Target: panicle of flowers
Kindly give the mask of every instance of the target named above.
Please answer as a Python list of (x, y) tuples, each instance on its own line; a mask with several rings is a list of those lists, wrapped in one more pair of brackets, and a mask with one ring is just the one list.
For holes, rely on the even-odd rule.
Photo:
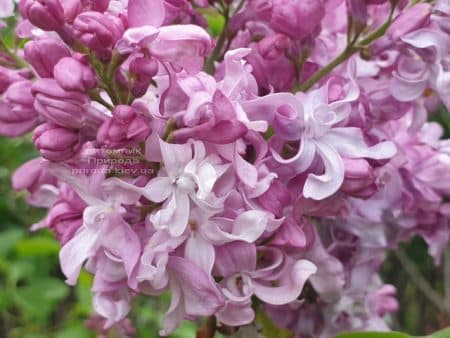
[[(95, 329), (103, 334), (114, 325), (133, 332), (126, 318), (136, 295), (154, 297), (169, 291), (172, 297), (160, 334), (169, 336), (183, 321), (215, 316), (214, 329), (226, 333), (255, 322), (256, 311), (264, 311), (276, 323), (292, 331), (296, 337), (333, 337), (338, 332), (352, 330), (389, 330), (385, 316), (398, 309), (394, 286), (383, 284), (378, 274), (386, 252), (416, 234), (424, 238), (437, 265), (450, 237), (448, 225), (450, 185), (450, 145), (438, 124), (426, 120), (442, 105), (450, 109), (450, 9), (448, 1), (366, 0), (232, 0), (228, 1), (116, 0), (21, 0), (16, 6), (16, 41), (26, 41), (22, 50), (0, 39), (0, 134), (15, 138), (33, 132), (32, 139), (41, 156), (21, 166), (13, 177), (14, 189), (28, 191), (28, 203), (49, 209), (47, 216), (32, 229), (50, 228), (61, 243), (60, 262), (68, 284), (75, 285), (82, 268), (93, 274)], [(0, 20), (15, 16), (13, 0), (1, 0)], [(223, 16), (221, 30), (207, 22), (214, 16)]]

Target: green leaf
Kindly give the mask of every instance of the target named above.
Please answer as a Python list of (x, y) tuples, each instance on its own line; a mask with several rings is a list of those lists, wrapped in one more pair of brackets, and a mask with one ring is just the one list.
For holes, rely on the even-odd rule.
[(450, 328), (449, 328), (442, 330), (432, 334), (431, 336), (428, 336), (428, 338), (450, 338)]
[(16, 246), (16, 252), (21, 256), (44, 256), (55, 255), (59, 252), (60, 248), (59, 244), (53, 238), (45, 236), (35, 236), (37, 237), (26, 238), (21, 240)]
[(183, 321), (182, 325), (172, 334), (172, 337), (175, 338), (196, 337), (197, 326), (192, 322), (187, 321)]
[(58, 332), (55, 336), (55, 338), (91, 338), (94, 334), (86, 328), (82, 323), (78, 323), (78, 324), (73, 325), (63, 329)]
[(214, 37), (219, 36), (222, 31), (224, 28), (225, 24), (225, 20), (223, 16), (219, 14), (216, 10), (211, 9), (203, 10), (203, 14), (208, 23), (208, 26), (209, 30)]
[(3, 256), (7, 254), (16, 245), (18, 241), (22, 239), (24, 235), (24, 232), (20, 229), (9, 229), (11, 230), (2, 231), (0, 234), (0, 256)]
[(277, 326), (267, 315), (262, 309), (258, 309), (256, 316), (256, 322), (261, 326), (263, 335), (267, 338), (292, 338), (293, 334), (290, 330)]
[(19, 280), (24, 279), (25, 279), (32, 276), (33, 271), (33, 267), (30, 262), (24, 261), (13, 261), (15, 262), (11, 265), (8, 278), (11, 283), (15, 285)]
[(48, 319), (48, 315), (53, 311), (56, 304), (69, 295), (69, 288), (65, 283), (58, 279), (54, 278), (41, 278), (43, 279), (33, 280), (33, 284), (18, 288), (17, 291), (16, 304), (22, 309), (25, 317), (42, 320)]
[(403, 333), (395, 332), (350, 332), (348, 333), (343, 333), (336, 336), (335, 338), (410, 338), (412, 337), (408, 335)]

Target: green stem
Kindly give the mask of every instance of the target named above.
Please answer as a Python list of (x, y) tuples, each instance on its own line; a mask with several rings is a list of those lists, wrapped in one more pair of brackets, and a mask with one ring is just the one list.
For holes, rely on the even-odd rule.
[(13, 52), (11, 51), (2, 38), (0, 38), (0, 51), (2, 51), (10, 57), (15, 63), (14, 67), (15, 66), (17, 68), (26, 68), (27, 66), (27, 64), (19, 57)]
[(383, 36), (386, 33), (392, 22), (393, 16), (395, 9), (395, 4), (393, 4), (391, 8), (390, 14), (386, 22), (382, 25), (379, 28), (357, 43), (356, 43), (355, 39), (346, 47), (344, 51), (326, 66), (315, 73), (303, 84), (299, 87), (299, 91), (303, 91), (304, 92), (310, 89), (318, 82), (324, 77), (329, 74), (332, 70), (344, 62), (354, 54), (358, 51), (368, 47), (372, 43)]
[(228, 32), (229, 12), (229, 8), (227, 5), (224, 9), (224, 18), (225, 20), (223, 29), (217, 41), (217, 43), (210, 56), (205, 63), (205, 71), (210, 74), (214, 74), (215, 70), (215, 61), (217, 61), (222, 53), (221, 53), (226, 41), (227, 41), (228, 37)]
[[(107, 92), (111, 99), (114, 105), (125, 103), (127, 99), (122, 97), (116, 81), (114, 77), (116, 71), (119, 66), (123, 63), (124, 59), (118, 54), (114, 53), (110, 62), (107, 67), (90, 52), (88, 54), (89, 60), (92, 66), (96, 72), (102, 82), (104, 88)], [(95, 98), (98, 101), (98, 99), (99, 96)], [(99, 102), (105, 105), (104, 102)]]
[(355, 53), (358, 49), (353, 46), (349, 45), (342, 53), (331, 62), (321, 69), (315, 73), (304, 83), (299, 87), (299, 91), (303, 91), (304, 92), (310, 89), (319, 81), (324, 77), (329, 74), (332, 70), (344, 62)]
[(171, 139), (172, 132), (176, 130), (176, 124), (174, 120), (170, 119), (169, 119), (166, 125), (166, 126), (162, 139), (170, 143)]
[(450, 309), (448, 305), (444, 301), (444, 296), (435, 291), (428, 282), (422, 275), (415, 265), (410, 259), (406, 253), (402, 249), (398, 249), (393, 252), (403, 268), (409, 276), (411, 281), (414, 283), (418, 290), (420, 290), (430, 303), (434, 305), (438, 309), (442, 312), (448, 315), (450, 314)]
[(97, 102), (101, 104), (107, 108), (107, 109), (112, 111), (113, 110), (113, 106), (106, 101), (100, 96), (99, 92), (95, 90), (92, 90), (88, 92), (89, 96), (92, 100)]

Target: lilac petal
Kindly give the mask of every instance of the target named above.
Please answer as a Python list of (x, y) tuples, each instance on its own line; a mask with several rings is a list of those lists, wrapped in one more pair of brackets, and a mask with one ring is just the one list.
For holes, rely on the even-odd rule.
[(314, 241), (304, 257), (316, 264), (318, 268), (317, 273), (312, 276), (311, 277), (310, 281), (316, 291), (321, 294), (325, 301), (333, 301), (341, 296), (342, 291), (345, 281), (345, 275), (342, 263), (335, 257), (329, 254), (323, 244), (316, 230), (314, 230)]
[(239, 48), (226, 52), (224, 59), (225, 71), (224, 78), (221, 84), (221, 90), (227, 98), (236, 99), (243, 96), (254, 97), (258, 91), (258, 85), (255, 79), (251, 73), (245, 58), (251, 52), (251, 48)]
[(224, 222), (231, 227), (232, 220), (228, 219), (223, 219), (215, 218), (214, 221), (210, 221), (203, 225), (199, 230), (206, 239), (212, 243), (216, 245), (221, 245), (237, 240), (237, 238), (225, 230), (219, 227), (218, 223), (220, 224)]
[[(97, 184), (95, 184), (98, 177), (95, 177), (95, 174), (90, 177), (80, 176), (75, 173), (68, 167), (61, 165), (53, 163), (49, 163), (48, 167), (51, 173), (57, 177), (60, 180), (70, 185), (85, 202), (90, 205), (103, 204), (104, 202), (96, 196), (94, 196), (90, 191), (95, 191), (96, 187), (98, 188)], [(96, 192), (99, 193), (99, 191)]]
[(192, 148), (190, 144), (170, 144), (160, 139), (159, 142), (162, 156), (165, 168), (168, 173), (170, 177), (176, 177), (182, 172), (184, 168), (191, 160), (193, 156), (192, 152)]
[(189, 215), (190, 209), (190, 203), (189, 198), (187, 194), (176, 189), (173, 194), (164, 207), (155, 214), (151, 215), (150, 219), (153, 223), (156, 228), (166, 228), (172, 236), (177, 237), (181, 236), (186, 229), (188, 222)]
[[(190, 98), (186, 111), (183, 117), (183, 121), (189, 126), (191, 126), (198, 123), (200, 118), (200, 113), (199, 111), (201, 107), (211, 102), (211, 93), (204, 91), (197, 91), (200, 89), (196, 88), (192, 88), (198, 90), (193, 93), (190, 94), (191, 88), (182, 88)], [(187, 87), (191, 83), (188, 81), (183, 81), (184, 86)]]
[(274, 129), (279, 133), (276, 135), (283, 139), (288, 140), (297, 140), (302, 132), (302, 121), (300, 120), (301, 116), (297, 110), (295, 110), (293, 106), (286, 104), (279, 107), (276, 112), (273, 125)]
[(425, 106), (421, 104), (417, 103), (415, 103), (412, 115), (411, 125), (409, 126), (409, 130), (414, 132), (418, 132), (424, 125), (427, 121), (428, 117), (428, 112)]
[(213, 126), (205, 125), (206, 126), (201, 125), (190, 129), (186, 128), (182, 134), (179, 129), (175, 132), (176, 138), (186, 139), (190, 137), (200, 140), (217, 144), (229, 144), (234, 142), (245, 135), (249, 129), (241, 122), (236, 120), (227, 120), (225, 121), (221, 121), (217, 123)]
[(307, 238), (305, 232), (300, 225), (298, 225), (292, 217), (289, 217), (283, 224), (277, 232), (274, 238), (270, 243), (270, 244), (278, 246), (283, 246), (297, 248), (304, 248), (307, 244)]
[(131, 309), (130, 301), (128, 293), (124, 292), (123, 291), (124, 295), (119, 295), (119, 292), (114, 292), (110, 293), (109, 292), (105, 293), (98, 293), (94, 296), (93, 301), (93, 306), (96, 313), (107, 319), (107, 320), (104, 326), (108, 328), (115, 324), (119, 322), (127, 316)]
[(165, 13), (164, 2), (161, 0), (130, 0), (128, 4), (128, 22), (130, 27), (139, 27), (143, 26), (148, 25), (155, 27), (160, 27), (163, 22), (165, 17)]
[(447, 0), (437, 0), (435, 5), (435, 9), (441, 11), (441, 12), (446, 14), (450, 16), (450, 2)]
[(450, 44), (447, 35), (440, 31), (425, 28), (413, 32), (408, 34), (402, 38), (403, 41), (417, 48), (435, 48), (438, 54), (439, 59), (446, 56), (450, 51)]
[(119, 202), (120, 204), (131, 205), (136, 204), (142, 195), (142, 190), (134, 185), (126, 182), (117, 178), (111, 177), (113, 178), (109, 178), (102, 183), (102, 189), (106, 200)]
[[(130, 281), (133, 272), (139, 260), (141, 252), (141, 245), (140, 240), (136, 233), (132, 229), (129, 224), (120, 217), (115, 217), (114, 220), (113, 226), (108, 228), (108, 230), (102, 238), (102, 245), (112, 254), (123, 261), (124, 268)], [(135, 288), (138, 286), (136, 285), (130, 285), (130, 287)]]
[(269, 304), (276, 305), (280, 305), (287, 304), (296, 300), (300, 295), (305, 283), (317, 270), (316, 266), (311, 262), (307, 260), (299, 260), (294, 264), (290, 274), (280, 281), (280, 285), (275, 287), (263, 285), (254, 280), (254, 291), (256, 296), (263, 301)]
[(143, 195), (148, 199), (154, 202), (159, 203), (164, 201), (169, 198), (169, 197), (173, 192), (173, 186), (170, 178), (166, 177), (157, 177), (150, 180), (147, 184), (142, 190)]
[(36, 179), (41, 175), (43, 168), (42, 169), (43, 158), (35, 158), (23, 164), (16, 170), (12, 177), (12, 185), (14, 190), (18, 191), (27, 189), (35, 184)]
[(335, 128), (331, 131), (321, 138), (321, 142), (333, 146), (340, 155), (350, 158), (362, 158), (360, 157), (370, 158), (378, 160), (390, 158), (396, 154), (396, 148), (393, 142), (388, 141), (382, 142), (370, 147), (366, 145), (361, 129), (352, 127), (348, 127), (344, 128)]
[(303, 191), (304, 198), (311, 198), (315, 200), (321, 200), (330, 196), (336, 192), (343, 183), (345, 170), (343, 161), (336, 150), (327, 143), (318, 142), (316, 141), (315, 143), (318, 153), (322, 159), (325, 167), (325, 172), (321, 175), (309, 174), (305, 183)]
[(161, 152), (160, 143), (159, 145), (160, 139), (160, 138), (158, 134), (154, 131), (147, 139), (145, 143), (145, 156), (148, 161), (153, 162), (162, 162), (163, 160)]
[(242, 326), (250, 324), (254, 320), (255, 316), (254, 310), (252, 309), (251, 302), (238, 303), (234, 302), (228, 302), (222, 310), (216, 314), (217, 318), (220, 323), (231, 326)]
[(450, 92), (450, 71), (444, 71), (442, 65), (438, 65), (438, 73), (436, 79), (436, 90), (438, 93), (442, 101), (446, 106), (449, 111), (450, 109), (450, 97), (448, 93)]
[(193, 232), (186, 242), (185, 249), (185, 257), (198, 266), (202, 268), (203, 271), (210, 275), (214, 264), (215, 258), (215, 253), (214, 246), (208, 242), (198, 233)]
[(175, 282), (171, 282), (171, 301), (170, 306), (164, 318), (163, 323), (163, 329), (158, 333), (162, 336), (169, 336), (180, 324), (184, 318), (185, 314), (185, 307), (184, 300), (182, 297), (182, 291), (179, 283)]
[(159, 33), (159, 30), (152, 26), (143, 26), (141, 27), (130, 28), (125, 31), (122, 39), (117, 42), (117, 49), (119, 53), (124, 54), (131, 53), (134, 49), (138, 47), (142, 48), (146, 46), (156, 39)]
[[(360, 89), (355, 79), (356, 75), (356, 62), (354, 59), (350, 59), (348, 63), (347, 72), (349, 76), (350, 80), (348, 84), (345, 89), (346, 89), (347, 93), (345, 97), (337, 101), (335, 101), (329, 104), (329, 108), (337, 113), (337, 116), (342, 120), (345, 116), (345, 107), (350, 103), (354, 102), (359, 98), (360, 94)], [(329, 99), (329, 87), (331, 84), (330, 80), (325, 87), (327, 100)], [(323, 100), (318, 102), (324, 102)]]
[(83, 263), (90, 257), (94, 255), (97, 248), (101, 232), (100, 230), (86, 227), (82, 227), (80, 231), (68, 242), (64, 245), (60, 251), (59, 257), (60, 259), (62, 271), (67, 278), (66, 282), (70, 285), (75, 285), (77, 281)]
[(176, 209), (174, 215), (173, 215), (171, 224), (169, 224), (169, 231), (172, 236), (176, 237), (182, 235), (186, 228), (188, 221), (190, 206), (189, 198), (186, 194), (181, 192), (175, 191), (174, 195), (176, 203)]
[(168, 62), (177, 67), (180, 67), (189, 72), (197, 72), (203, 67), (204, 59), (212, 47), (213, 43), (208, 33), (202, 27), (190, 24), (185, 25), (176, 25), (164, 26), (160, 28), (160, 32), (157, 39), (147, 46), (149, 51), (159, 59), (163, 61)]
[(233, 163), (233, 166), (237, 175), (242, 182), (253, 189), (256, 185), (258, 180), (258, 173), (256, 167), (245, 160), (242, 157), (237, 151), (236, 147), (235, 147)]
[(14, 1), (12, 0), (4, 0), (0, 1), (0, 18), (5, 18), (10, 17), (14, 15)]
[[(274, 120), (276, 115), (279, 113), (279, 109), (287, 109), (288, 106), (291, 112), (298, 114), (299, 119), (303, 116), (303, 109), (298, 99), (293, 94), (287, 93), (275, 93), (244, 102), (242, 105), (250, 120), (264, 120), (270, 123)], [(279, 131), (287, 132), (292, 137), (298, 136), (297, 132), (299, 131), (298, 126), (291, 130), (292, 126), (286, 125), (287, 128)], [(295, 119), (291, 117), (293, 121)]]
[(264, 232), (267, 226), (269, 219), (269, 214), (266, 212), (258, 210), (250, 210), (239, 215), (236, 219), (233, 225), (232, 233), (237, 239), (245, 241), (250, 243), (256, 241)]
[(296, 169), (296, 173), (301, 173), (307, 170), (311, 165), (315, 157), (316, 151), (316, 147), (314, 143), (309, 139), (303, 136), (300, 142), (300, 147), (298, 153), (293, 157), (288, 159), (284, 159), (284, 158), (272, 149), (272, 155), (277, 162), (282, 164), (291, 165)]
[(38, 189), (28, 196), (27, 201), (31, 205), (42, 208), (51, 208), (55, 203), (58, 199), (60, 192), (58, 188), (50, 184), (42, 184)]
[(286, 255), (281, 249), (274, 247), (268, 247), (262, 246), (258, 248), (258, 256), (262, 262), (258, 263), (256, 271), (251, 272), (251, 278), (256, 279), (273, 280), (279, 275), (279, 271), (283, 268), (283, 264), (286, 260)]
[(204, 272), (201, 268), (188, 260), (180, 257), (170, 257), (168, 267), (173, 275), (173, 278), (179, 283), (182, 290), (186, 314), (193, 316), (208, 316), (213, 314), (219, 310), (224, 304), (224, 299), (209, 275)]
[[(217, 245), (228, 243), (234, 241), (241, 241), (249, 243), (253, 243), (263, 234), (267, 227), (269, 222), (269, 215), (267, 212), (256, 210), (252, 210), (240, 214), (232, 224), (230, 224), (233, 221), (226, 219), (216, 218), (203, 226), (200, 231), (210, 241)], [(220, 227), (223, 223), (226, 226)], [(231, 230), (225, 229), (230, 227), (231, 226)]]
[(399, 15), (395, 19), (392, 24), (389, 28), (387, 35), (394, 41), (398, 41), (402, 37), (407, 34), (429, 24), (430, 16), (433, 10), (433, 5), (426, 3), (419, 3), (405, 10)]
[(422, 96), (423, 93), (427, 86), (428, 81), (419, 79), (420, 80), (408, 80), (399, 76), (397, 73), (393, 73), (393, 77), (391, 81), (391, 87), (390, 91), (393, 97), (399, 101), (404, 102), (414, 101), (415, 100)]
[(213, 104), (214, 113), (217, 120), (233, 120), (236, 116), (236, 114), (233, 106), (231, 102), (220, 90), (216, 90), (214, 94), (212, 102)]
[[(218, 173), (217, 173), (215, 168), (211, 163), (205, 162), (198, 167), (196, 171), (192, 170), (193, 168), (188, 164), (185, 169), (185, 172), (194, 176), (198, 189), (196, 194), (198, 198), (203, 200), (207, 198), (210, 194), (218, 177)], [(194, 161), (190, 163), (193, 164)]]
[(257, 258), (256, 247), (254, 244), (247, 243), (239, 241), (236, 241), (216, 248), (216, 260), (214, 268), (215, 274), (216, 275), (224, 277), (228, 277), (236, 273), (251, 271), (255, 271)]
[(169, 258), (168, 254), (172, 252), (184, 242), (186, 238), (184, 236), (176, 238), (171, 237), (167, 231), (164, 230), (158, 231), (152, 235), (143, 251), (140, 268), (138, 276), (138, 279), (142, 281), (150, 281), (153, 287), (157, 290), (163, 290), (168, 284), (168, 275), (166, 267)]

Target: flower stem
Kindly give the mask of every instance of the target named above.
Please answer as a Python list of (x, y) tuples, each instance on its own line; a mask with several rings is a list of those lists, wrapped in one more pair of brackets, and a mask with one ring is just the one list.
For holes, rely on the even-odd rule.
[(376, 30), (370, 34), (365, 38), (358, 42), (355, 40), (350, 43), (341, 54), (323, 68), (316, 72), (304, 83), (299, 87), (299, 91), (303, 91), (304, 92), (310, 89), (318, 82), (327, 75), (335, 68), (344, 62), (354, 54), (359, 51), (368, 47), (372, 43), (383, 36), (386, 33), (392, 22), (393, 16), (395, 9), (395, 4), (393, 4), (388, 18), (385, 23)]
[(443, 300), (443, 296), (433, 289), (426, 279), (422, 275), (413, 262), (412, 262), (404, 251), (400, 249), (393, 251), (396, 257), (401, 264), (402, 268), (407, 272), (410, 277), (410, 280), (414, 283), (418, 290), (420, 290), (430, 303), (434, 305), (438, 309), (447, 315), (450, 314), (450, 310), (447, 304)]
[(27, 66), (27, 64), (19, 57), (13, 52), (11, 51), (3, 39), (0, 36), (0, 51), (2, 51), (3, 52), (13, 60), (15, 64), (14, 65), (15, 68), (26, 68)]
[(214, 74), (215, 70), (215, 61), (217, 61), (222, 53), (221, 53), (224, 46), (228, 38), (228, 33), (229, 11), (229, 7), (227, 6), (226, 5), (223, 11), (224, 13), (224, 20), (225, 20), (223, 29), (218, 38), (216, 45), (211, 54), (208, 58), (205, 63), (205, 71), (210, 74)]

